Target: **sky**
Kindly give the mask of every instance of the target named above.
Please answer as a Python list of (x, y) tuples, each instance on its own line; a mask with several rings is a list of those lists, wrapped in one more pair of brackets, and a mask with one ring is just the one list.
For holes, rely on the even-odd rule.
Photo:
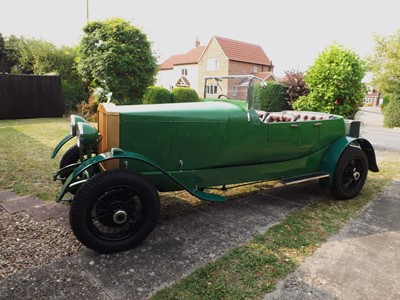
[(282, 76), (286, 70), (294, 70), (305, 71), (326, 47), (336, 42), (355, 52), (362, 58), (372, 53), (375, 45), (373, 34), (390, 35), (400, 28), (400, 1), (396, 0), (336, 0), (332, 1), (322, 0), (261, 0), (243, 1), (221, 0), (151, 0), (4, 0), (0, 0), (0, 32), (5, 36), (13, 35), (46, 40), (58, 46), (65, 45), (78, 45), (82, 35), (82, 27), (87, 23), (87, 2), (90, 21), (103, 20), (114, 17), (121, 17), (141, 29), (147, 36), (152, 45), (160, 63), (171, 55), (185, 53), (194, 47), (196, 38), (205, 46), (214, 35), (260, 45), (275, 66), (275, 75)]

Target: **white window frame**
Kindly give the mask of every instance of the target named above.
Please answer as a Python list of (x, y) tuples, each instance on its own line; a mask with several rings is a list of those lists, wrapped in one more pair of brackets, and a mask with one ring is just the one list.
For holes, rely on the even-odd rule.
[(237, 96), (238, 86), (236, 85), (235, 84), (232, 88), (232, 96)]
[(364, 103), (372, 103), (372, 98), (371, 98), (367, 97), (369, 98), (364, 98)]
[(219, 70), (219, 59), (217, 58), (208, 58), (207, 61), (207, 69), (208, 71), (215, 70)]
[(214, 95), (218, 94), (218, 86), (216, 85), (207, 85), (206, 88), (206, 94), (209, 95)]

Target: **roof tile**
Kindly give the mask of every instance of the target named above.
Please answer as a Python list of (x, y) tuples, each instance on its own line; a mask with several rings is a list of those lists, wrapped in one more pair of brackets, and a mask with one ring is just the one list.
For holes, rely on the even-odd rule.
[(229, 60), (251, 63), (270, 66), (271, 62), (261, 47), (261, 46), (244, 42), (234, 40), (217, 36), (214, 36)]
[(204, 46), (199, 46), (197, 47), (192, 49), (188, 52), (180, 57), (175, 63), (175, 65), (192, 64), (197, 64), (203, 52), (206, 47)]
[(184, 54), (179, 54), (177, 55), (173, 55), (171, 56), (163, 62), (160, 66), (160, 70), (162, 70), (173, 69), (173, 68), (177, 61), (179, 61), (182, 56), (184, 56)]

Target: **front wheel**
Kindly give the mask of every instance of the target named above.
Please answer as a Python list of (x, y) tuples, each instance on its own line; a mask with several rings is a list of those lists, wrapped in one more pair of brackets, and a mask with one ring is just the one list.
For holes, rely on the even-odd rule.
[(122, 251), (130, 249), (146, 238), (152, 231), (157, 221), (160, 208), (160, 204), (158, 192), (152, 184), (144, 177), (140, 174), (126, 170), (110, 170), (96, 175), (86, 182), (76, 193), (73, 199), (70, 209), (70, 225), (73, 232), (79, 241), (90, 249), (102, 253), (109, 253)]
[[(79, 162), (80, 158), (80, 151), (78, 145), (74, 145), (68, 149), (63, 155), (59, 165), (59, 169), (63, 169), (62, 168), (75, 163)], [(71, 171), (67, 172), (62, 173), (61, 183), (64, 184), (69, 175), (73, 172)], [(93, 154), (97, 155), (97, 145), (96, 145), (91, 148), (92, 154)]]
[[(79, 147), (78, 149), (77, 145), (74, 145), (66, 151), (61, 160), (59, 166), (60, 169), (74, 163), (78, 162), (80, 158)], [(66, 180), (66, 178), (73, 172), (67, 172), (62, 174), (63, 176), (61, 179), (62, 184), (64, 184)]]
[(336, 166), (331, 187), (331, 191), (338, 199), (342, 200), (354, 198), (362, 189), (365, 183), (367, 177), (368, 169), (368, 160), (366, 154), (360, 149), (352, 147), (349, 147), (344, 150), (339, 159)]

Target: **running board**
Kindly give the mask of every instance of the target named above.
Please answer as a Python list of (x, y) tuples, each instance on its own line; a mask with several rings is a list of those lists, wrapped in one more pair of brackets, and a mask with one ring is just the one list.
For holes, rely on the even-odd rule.
[(290, 185), (308, 181), (313, 180), (325, 178), (329, 178), (329, 174), (325, 172), (315, 172), (317, 173), (312, 173), (304, 175), (279, 180), (279, 182), (285, 185)]

